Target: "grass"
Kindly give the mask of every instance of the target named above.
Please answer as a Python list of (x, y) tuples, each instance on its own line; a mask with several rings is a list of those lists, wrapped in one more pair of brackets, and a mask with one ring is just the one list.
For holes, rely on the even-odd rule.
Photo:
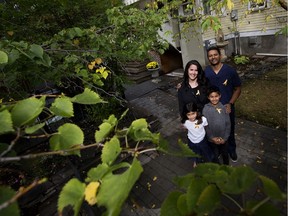
[(287, 131), (287, 64), (278, 67), (256, 78), (244, 80), (243, 82), (241, 95), (237, 101), (236, 105), (236, 116), (242, 118), (253, 121), (260, 124), (276, 128)]

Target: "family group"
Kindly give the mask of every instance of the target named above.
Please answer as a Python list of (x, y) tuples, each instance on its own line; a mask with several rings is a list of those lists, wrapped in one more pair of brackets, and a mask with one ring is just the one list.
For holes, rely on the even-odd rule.
[(184, 128), (188, 130), (187, 134), (188, 138), (188, 146), (201, 157), (192, 158), (193, 162), (193, 167), (196, 167), (198, 163), (205, 162), (209, 162), (222, 163), (229, 166), (229, 157), (233, 162), (237, 161), (236, 145), (234, 132), (235, 126), (235, 109), (234, 105), (241, 93), (241, 81), (235, 68), (221, 62), (221, 53), (218, 47), (210, 47), (207, 51), (207, 57), (210, 64), (203, 70), (200, 64), (197, 60), (191, 60), (186, 64), (182, 83), (178, 87), (178, 94), (179, 110), (181, 117), (181, 122)]

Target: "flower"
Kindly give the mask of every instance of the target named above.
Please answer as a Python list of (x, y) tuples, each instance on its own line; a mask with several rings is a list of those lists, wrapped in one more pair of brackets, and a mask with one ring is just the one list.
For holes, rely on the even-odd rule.
[(147, 69), (156, 69), (160, 66), (159, 65), (156, 61), (151, 61), (153, 62), (149, 62), (146, 66)]

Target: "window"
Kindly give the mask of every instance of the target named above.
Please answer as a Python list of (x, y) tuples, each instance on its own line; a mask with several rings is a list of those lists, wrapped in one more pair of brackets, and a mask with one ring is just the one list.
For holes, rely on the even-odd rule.
[[(227, 14), (226, 8), (225, 5), (226, 3), (222, 1), (221, 0), (212, 2), (209, 0), (203, 0), (203, 11), (204, 15), (210, 15), (215, 16), (217, 14), (221, 16), (226, 16)], [(214, 5), (211, 5), (212, 4)]]
[(248, 10), (251, 11), (256, 11), (263, 10), (267, 8), (270, 8), (270, 4), (269, 4), (268, 0), (263, 0), (263, 2), (259, 3), (258, 4), (256, 0), (250, 0), (248, 3)]
[(197, 7), (190, 2), (186, 1), (180, 6), (179, 11), (179, 15), (182, 16), (193, 16), (195, 13), (195, 7)]

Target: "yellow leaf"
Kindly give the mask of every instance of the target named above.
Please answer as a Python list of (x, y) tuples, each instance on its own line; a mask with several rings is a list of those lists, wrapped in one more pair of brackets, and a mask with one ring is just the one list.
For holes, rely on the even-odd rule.
[(95, 63), (99, 65), (100, 64), (102, 63), (102, 59), (100, 58), (96, 58), (95, 61)]
[(97, 203), (96, 195), (100, 184), (99, 182), (91, 182), (86, 186), (85, 191), (85, 200), (91, 205), (93, 205)]
[(7, 33), (9, 36), (13, 36), (14, 34), (14, 32), (12, 31), (7, 31)]
[(231, 0), (227, 0), (227, 6), (230, 11), (234, 8), (234, 4)]
[(94, 66), (90, 64), (89, 63), (88, 67), (91, 71), (92, 70)]
[(102, 73), (102, 76), (105, 80), (108, 76), (108, 72), (110, 72), (106, 70)]
[(91, 62), (88, 66), (88, 67), (91, 71), (93, 69), (95, 65), (95, 61)]
[(73, 44), (78, 45), (79, 45), (80, 41), (78, 39), (74, 39), (73, 42)]
[(101, 67), (103, 66), (99, 67), (100, 68), (96, 69), (96, 73), (100, 73), (101, 74), (105, 71), (106, 67)]

